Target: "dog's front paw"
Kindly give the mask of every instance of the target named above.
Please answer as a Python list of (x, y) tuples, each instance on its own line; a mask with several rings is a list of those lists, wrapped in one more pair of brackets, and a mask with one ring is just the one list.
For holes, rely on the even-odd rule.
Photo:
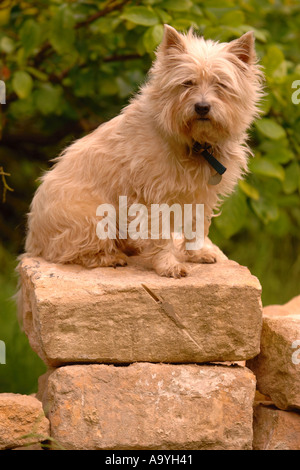
[(206, 264), (213, 264), (217, 262), (217, 258), (216, 255), (208, 251), (201, 254), (196, 262)]
[(160, 250), (152, 259), (153, 267), (158, 275), (166, 277), (179, 278), (187, 276), (189, 268), (184, 263), (179, 261), (172, 252), (165, 250)]
[(119, 267), (123, 267), (127, 265), (127, 258), (125, 254), (121, 253), (116, 253), (118, 254), (106, 256), (102, 261), (104, 267), (105, 266), (110, 266), (115, 268)]
[(188, 273), (188, 270), (186, 266), (182, 263), (178, 263), (174, 264), (162, 267), (156, 267), (156, 271), (160, 276), (177, 278), (186, 277)]
[(212, 264), (217, 262), (217, 253), (215, 253), (213, 249), (209, 248), (204, 248), (200, 250), (193, 252), (187, 252), (187, 261), (195, 263)]

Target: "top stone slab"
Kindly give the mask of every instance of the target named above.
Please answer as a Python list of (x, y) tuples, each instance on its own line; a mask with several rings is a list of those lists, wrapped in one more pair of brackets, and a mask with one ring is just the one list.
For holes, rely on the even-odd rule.
[(161, 278), (152, 270), (140, 264), (138, 258), (131, 258), (129, 266), (122, 268), (100, 268), (88, 270), (76, 265), (55, 265), (38, 258), (23, 258), (19, 267), (22, 289), (23, 326), (32, 347), (49, 366), (77, 363), (112, 363), (155, 362), (181, 363), (247, 360), (259, 354), (262, 318), (261, 297), (261, 288), (257, 278), (251, 275), (248, 269), (224, 258), (213, 265), (191, 265), (189, 277), (178, 279)]

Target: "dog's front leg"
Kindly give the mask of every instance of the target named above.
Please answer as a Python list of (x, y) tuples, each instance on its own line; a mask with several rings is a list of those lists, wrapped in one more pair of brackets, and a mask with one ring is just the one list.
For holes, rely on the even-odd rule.
[(172, 240), (160, 240), (155, 242), (149, 243), (146, 249), (143, 254), (147, 258), (151, 260), (154, 269), (158, 275), (168, 277), (179, 278), (184, 277), (188, 274), (188, 270), (187, 266), (176, 257), (176, 251)]
[[(192, 239), (187, 238), (186, 233), (183, 239), (179, 246), (179, 251), (177, 255), (178, 259), (190, 262), (197, 263), (203, 263), (210, 264), (216, 262), (220, 250), (216, 246), (212, 244), (208, 238), (209, 229), (211, 222), (211, 218), (204, 208), (204, 219), (202, 227), (202, 233), (197, 233), (197, 223), (194, 217), (192, 221), (192, 225), (193, 233), (197, 235)], [(198, 247), (199, 244), (203, 246)]]

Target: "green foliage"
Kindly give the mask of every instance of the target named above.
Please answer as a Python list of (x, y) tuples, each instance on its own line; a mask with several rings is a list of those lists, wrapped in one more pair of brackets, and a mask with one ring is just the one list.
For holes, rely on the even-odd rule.
[(30, 394), (37, 391), (37, 378), (46, 371), (46, 367), (29, 346), (27, 338), (21, 330), (17, 320), (15, 302), (13, 298), (16, 292), (16, 277), (14, 273), (16, 262), (11, 255), (8, 254), (0, 243), (0, 264), (4, 273), (0, 273), (0, 303), (1, 307), (0, 322), (0, 339), (6, 343), (6, 364), (0, 364), (0, 392), (6, 392)]
[[(258, 275), (263, 286), (264, 303), (288, 301), (289, 296), (299, 294), (300, 189), (300, 105), (292, 102), (296, 81), (300, 79), (300, 5), (298, 0), (106, 0), (43, 0), (29, 1), (3, 0), (0, 7), (0, 79), (5, 81), (7, 89), (7, 104), (2, 107), (0, 118), (0, 163), (8, 185), (15, 190), (7, 192), (6, 203), (1, 205), (0, 229), (3, 245), (15, 254), (22, 251), (24, 232), (24, 216), (37, 185), (37, 178), (64, 146), (117, 114), (144, 80), (154, 57), (154, 50), (161, 40), (165, 22), (184, 32), (192, 26), (197, 33), (216, 40), (229, 41), (250, 30), (255, 32), (257, 51), (266, 75), (266, 94), (261, 105), (262, 117), (252, 128), (250, 145), (254, 152), (248, 176), (238, 186), (237, 192), (224, 203), (221, 216), (213, 221), (211, 236), (230, 257), (249, 266), (253, 273)], [(7, 294), (13, 290), (10, 282)]]
[[(37, 132), (48, 137), (49, 142), (59, 126), (66, 126), (67, 130), (72, 129), (72, 123), (79, 123), (76, 129), (76, 136), (93, 129), (98, 122), (110, 118), (117, 113), (143, 80), (154, 56), (153, 52), (162, 38), (164, 21), (184, 31), (192, 26), (196, 32), (210, 38), (226, 41), (236, 38), (248, 30), (254, 30), (257, 41), (257, 50), (266, 74), (266, 97), (262, 105), (263, 118), (256, 122), (252, 132), (252, 146), (255, 151), (255, 157), (250, 165), (251, 175), (240, 187), (240, 191), (225, 203), (223, 214), (215, 225), (223, 236), (228, 238), (242, 230), (248, 223), (250, 211), (264, 224), (279, 216), (278, 206), (283, 195), (299, 195), (299, 159), (300, 139), (299, 135), (300, 107), (292, 103), (292, 84), (300, 75), (299, 31), (300, 19), (300, 7), (298, 1), (235, 1), (145, 0), (136, 2), (123, 0), (97, 1), (46, 1), (40, 0), (33, 5), (29, 2), (5, 2), (0, 14), (1, 28), (0, 39), (2, 74), (7, 83), (8, 95), (8, 104), (2, 115), (3, 142), (8, 134), (11, 141), (19, 128), (25, 129), (28, 134)], [(230, 208), (237, 205), (246, 212), (236, 225)], [(281, 185), (274, 185), (272, 197), (272, 207), (268, 209), (269, 195), (268, 182), (275, 180), (280, 181)], [(48, 146), (39, 150), (42, 154), (42, 160), (46, 162), (50, 154)], [(298, 206), (296, 197), (293, 202)]]

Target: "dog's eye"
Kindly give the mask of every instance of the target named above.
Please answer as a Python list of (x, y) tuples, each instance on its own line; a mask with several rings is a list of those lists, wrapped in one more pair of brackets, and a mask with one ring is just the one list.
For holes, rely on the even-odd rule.
[(195, 83), (191, 80), (188, 80), (184, 82), (183, 83), (182, 85), (187, 88), (193, 86), (194, 84)]
[(228, 89), (228, 86), (225, 84), (221, 82), (218, 82), (217, 85), (222, 88), (224, 89)]

